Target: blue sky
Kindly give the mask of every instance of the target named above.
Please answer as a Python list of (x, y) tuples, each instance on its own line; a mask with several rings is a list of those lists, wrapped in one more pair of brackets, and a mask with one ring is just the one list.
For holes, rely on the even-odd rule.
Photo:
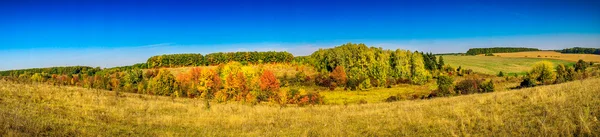
[(40, 67), (75, 65), (82, 65), (108, 67), (128, 65), (145, 61), (148, 57), (159, 54), (178, 53), (208, 53), (222, 51), (273, 50), (290, 52), (296, 55), (307, 55), (319, 48), (327, 48), (349, 42), (360, 43), (392, 49), (399, 48), (439, 53), (446, 52), (463, 52), (472, 47), (515, 46), (548, 49), (557, 49), (576, 46), (593, 47), (600, 47), (600, 1), (573, 0), (517, 1), (509, 0), (499, 1), (483, 0), (479, 1), (421, 0), (410, 1), (356, 0), (341, 0), (327, 1), (263, 0), (253, 1), (249, 0), (195, 1), (96, 1), (42, 0), (38, 1), (16, 0), (2, 0), (0, 6), (0, 70)]

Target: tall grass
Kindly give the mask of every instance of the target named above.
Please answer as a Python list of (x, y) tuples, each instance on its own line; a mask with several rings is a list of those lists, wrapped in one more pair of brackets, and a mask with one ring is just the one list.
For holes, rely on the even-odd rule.
[(22, 84), (0, 81), (0, 135), (5, 136), (600, 136), (600, 86), (600, 79), (596, 78), (580, 81), (575, 81), (561, 84), (510, 91), (423, 100), (403, 101), (388, 103), (377, 103), (357, 105), (324, 105), (308, 107), (282, 107), (265, 104), (253, 105), (235, 103), (213, 104), (210, 110), (204, 108), (203, 100), (197, 99), (160, 97), (125, 93), (118, 96), (108, 91), (87, 89), (75, 87), (55, 87), (44, 84)]

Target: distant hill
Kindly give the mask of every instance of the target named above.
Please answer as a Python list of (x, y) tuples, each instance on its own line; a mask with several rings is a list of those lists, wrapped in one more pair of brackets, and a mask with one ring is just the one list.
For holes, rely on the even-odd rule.
[(539, 49), (535, 48), (516, 47), (493, 47), (491, 48), (473, 48), (469, 49), (466, 53), (468, 55), (477, 55), (481, 54), (498, 53), (507, 53), (514, 52), (533, 51), (539, 51)]

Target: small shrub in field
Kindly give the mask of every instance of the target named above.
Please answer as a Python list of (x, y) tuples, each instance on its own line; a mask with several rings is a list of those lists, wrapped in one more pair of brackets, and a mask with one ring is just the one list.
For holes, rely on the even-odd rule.
[(534, 79), (527, 77), (525, 77), (522, 82), (521, 82), (519, 87), (523, 88), (528, 87), (532, 87), (536, 86), (536, 83)]
[(579, 61), (574, 65), (575, 71), (580, 72), (585, 71), (585, 69), (589, 66), (587, 65), (589, 64), (584, 61), (580, 59), (581, 60), (577, 60)]
[(362, 99), (360, 100), (359, 100), (358, 104), (367, 104), (368, 102), (366, 100)]
[(300, 96), (298, 101), (297, 102), (298, 105), (301, 106), (307, 105), (312, 104), (310, 105), (318, 104), (322, 104), (323, 102), (323, 97), (317, 92), (310, 92)]
[(437, 96), (450, 96), (455, 95), (454, 88), (454, 79), (450, 76), (440, 75), (437, 80), (438, 88), (438, 89), (436, 93)]
[(401, 99), (397, 96), (392, 96), (388, 97), (385, 101), (386, 102), (393, 102), (398, 101)]
[(505, 76), (503, 72), (501, 71), (500, 71), (497, 76), (500, 77), (504, 77)]
[(494, 92), (495, 89), (493, 88), (495, 88), (493, 80), (491, 80), (487, 82), (482, 82), (480, 86), (481, 87), (480, 92), (486, 93), (487, 92)]
[(481, 87), (479, 87), (482, 81), (483, 80), (475, 79), (465, 79), (467, 80), (460, 81), (460, 82), (456, 84), (455, 89), (457, 93), (462, 94), (469, 94), (478, 93), (480, 88)]

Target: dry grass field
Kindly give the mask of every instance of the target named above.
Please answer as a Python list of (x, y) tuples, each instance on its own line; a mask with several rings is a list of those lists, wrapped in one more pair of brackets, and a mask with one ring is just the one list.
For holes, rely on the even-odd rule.
[(373, 103), (357, 105), (322, 105), (303, 107), (282, 107), (266, 104), (253, 105), (234, 103), (213, 104), (210, 110), (206, 109), (203, 100), (197, 99), (162, 97), (123, 93), (117, 96), (114, 92), (73, 87), (56, 87), (45, 84), (20, 84), (0, 80), (0, 136), (600, 136), (600, 86), (600, 78), (581, 80), (561, 84), (509, 91), (422, 100), (403, 101), (388, 103)]
[(564, 54), (559, 52), (551, 51), (533, 51), (531, 52), (525, 52), (505, 53), (494, 53), (494, 55), (502, 57), (519, 57), (536, 58), (540, 58), (555, 59), (562, 60), (571, 61), (575, 62), (581, 59), (587, 62), (600, 62), (600, 55), (588, 54)]

